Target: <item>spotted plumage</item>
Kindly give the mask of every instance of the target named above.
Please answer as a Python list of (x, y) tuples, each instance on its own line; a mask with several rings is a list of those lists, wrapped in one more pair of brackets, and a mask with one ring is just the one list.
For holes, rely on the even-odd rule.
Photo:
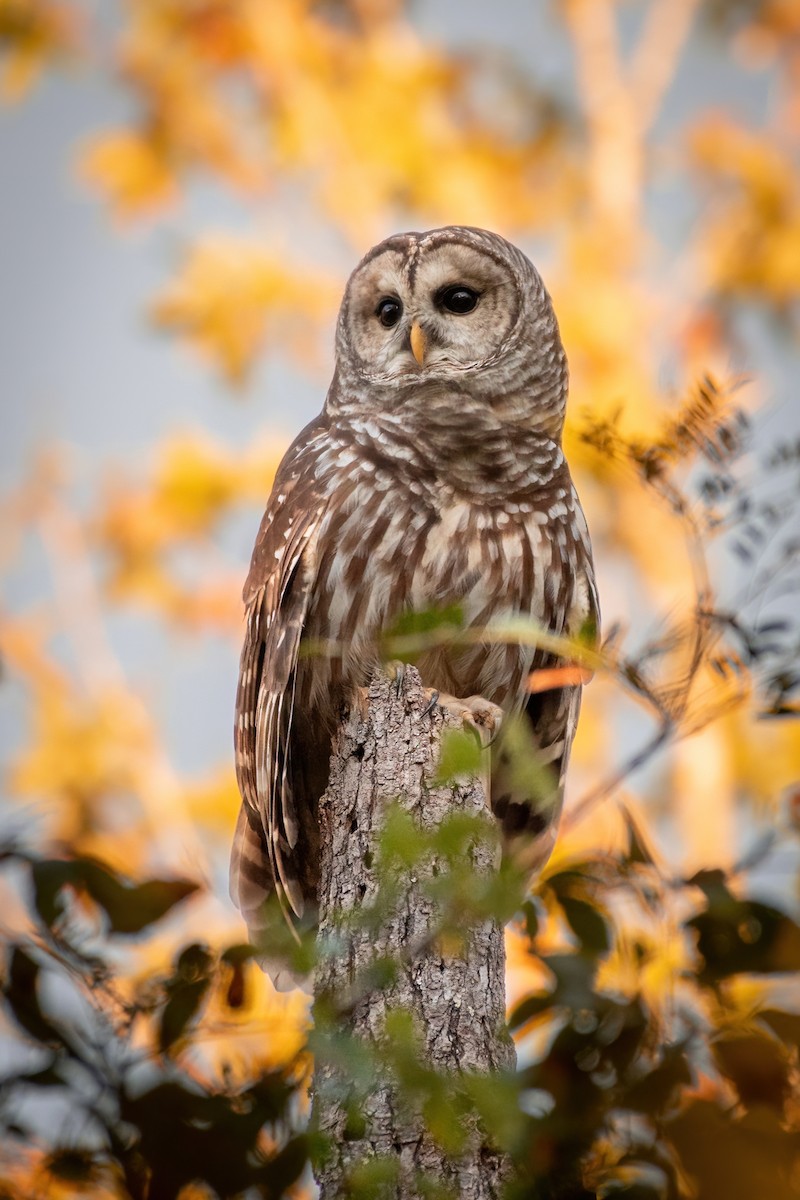
[[(247, 623), (237, 700), (236, 763), (243, 804), (232, 856), (232, 892), (256, 938), (264, 900), (276, 889), (288, 915), (315, 901), (319, 836), (316, 807), (326, 784), (333, 731), (354, 688), (367, 684), (378, 663), (378, 635), (403, 612), (459, 603), (470, 626), (483, 626), (506, 615), (531, 617), (555, 634), (574, 634), (599, 618), (588, 531), (560, 444), (568, 384), (566, 361), (550, 299), (535, 268), (522, 253), (499, 236), (472, 228), (450, 227), (389, 238), (367, 254), (348, 281), (337, 328), (335, 373), (323, 411), (297, 438), (280, 465), (256, 542), (244, 595)], [(455, 696), (480, 696), (525, 719), (522, 729), (552, 783), (524, 795), (504, 767), (502, 734), (493, 769), (492, 804), (508, 836), (534, 838), (539, 858), (546, 856), (554, 838), (568, 756), (577, 723), (580, 686), (559, 687), (529, 696), (525, 686), (530, 670), (554, 664), (551, 656), (530, 646), (489, 642), (429, 651), (418, 664), (425, 685)]]

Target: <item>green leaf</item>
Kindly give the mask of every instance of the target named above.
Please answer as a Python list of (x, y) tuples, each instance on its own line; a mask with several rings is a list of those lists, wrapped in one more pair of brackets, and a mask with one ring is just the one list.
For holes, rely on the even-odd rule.
[(376, 1064), (374, 1047), (362, 1039), (346, 1032), (342, 1027), (340, 1010), (334, 1002), (332, 1007), (325, 997), (318, 997), (315, 1001), (313, 1011), (314, 1023), (308, 1034), (308, 1046), (317, 1064), (323, 1064), (330, 1069), (332, 1074), (344, 1075), (357, 1094), (363, 1094), (376, 1087)]
[(381, 864), (385, 867), (393, 867), (400, 865), (409, 868), (415, 866), (428, 848), (428, 840), (419, 828), (411, 815), (398, 804), (393, 804), (388, 808), (380, 837)]
[(474, 1104), (483, 1126), (496, 1146), (508, 1152), (518, 1149), (525, 1134), (527, 1119), (520, 1107), (520, 1093), (523, 1087), (522, 1077), (515, 1072), (496, 1072), (488, 1075), (478, 1074), (468, 1074), (463, 1077), (462, 1086)]
[(721, 1072), (734, 1084), (742, 1104), (748, 1107), (758, 1104), (765, 1104), (782, 1114), (790, 1089), (791, 1058), (787, 1049), (777, 1038), (760, 1035), (725, 1035), (711, 1044), (715, 1060)]
[(463, 1092), (456, 1091), (450, 1082), (440, 1079), (437, 1086), (430, 1087), (422, 1105), (422, 1112), (427, 1132), (448, 1155), (460, 1155), (464, 1150), (468, 1133), (467, 1124), (465, 1118), (468, 1110)]
[(701, 977), (709, 983), (738, 973), (751, 972), (759, 973), (792, 972), (800, 970), (800, 926), (786, 914), (775, 908), (755, 901), (739, 900), (726, 887), (721, 876), (706, 873), (702, 879), (696, 876), (691, 882), (704, 889), (708, 899), (706, 910), (687, 922), (687, 927), (696, 931), (698, 948), (705, 962)]
[(228, 965), (233, 966), (243, 965), (255, 958), (258, 952), (255, 947), (248, 943), (235, 943), (228, 947), (220, 956), (220, 961)]
[(400, 1052), (407, 1055), (417, 1056), (418, 1042), (414, 1028), (413, 1016), (407, 1009), (397, 1008), (389, 1011), (385, 1018), (385, 1031), (392, 1044), (395, 1053)]
[(48, 926), (52, 926), (64, 912), (64, 889), (68, 887), (85, 892), (107, 913), (112, 933), (137, 934), (164, 916), (177, 904), (199, 889), (198, 885), (190, 881), (153, 879), (138, 885), (131, 884), (99, 860), (85, 858), (40, 860), (31, 862), (31, 871), (34, 887), (34, 902), (38, 913)]
[(347, 1189), (346, 1194), (358, 1200), (392, 1200), (396, 1197), (399, 1177), (399, 1158), (393, 1156), (377, 1156), (359, 1163), (350, 1170), (346, 1181)]
[(474, 777), (480, 772), (484, 758), (484, 753), (475, 734), (466, 730), (445, 729), (442, 739), (440, 757), (434, 782), (438, 784), (449, 783), (464, 777)]
[(61, 1148), (52, 1152), (45, 1161), (45, 1167), (50, 1175), (64, 1182), (82, 1185), (90, 1182), (96, 1177), (97, 1167), (92, 1155), (87, 1151), (74, 1148)]
[(158, 1043), (159, 1049), (163, 1052), (171, 1048), (182, 1036), (199, 1009), (211, 983), (211, 969), (213, 960), (206, 947), (198, 943), (193, 943), (185, 948), (178, 957), (174, 976), (167, 983), (168, 1000), (162, 1012), (159, 1024)]
[(608, 928), (605, 919), (595, 907), (587, 901), (564, 895), (560, 900), (561, 907), (573, 932), (580, 941), (582, 949), (594, 955), (606, 953), (610, 947)]
[(102, 864), (93, 860), (76, 860), (76, 872), (91, 896), (105, 911), (109, 919), (112, 932), (123, 934), (136, 934), (161, 919), (175, 906), (198, 890), (198, 884), (184, 880), (152, 879), (138, 885), (132, 885), (122, 880)]
[(447, 606), (430, 608), (422, 610), (404, 612), (396, 620), (387, 634), (388, 638), (404, 638), (416, 634), (429, 633), (443, 628), (457, 630), (464, 629), (465, 619), (463, 607), (457, 603)]
[(417, 1173), (414, 1178), (414, 1188), (422, 1200), (460, 1200), (459, 1194), (456, 1188), (448, 1185), (441, 1180), (433, 1177), (429, 1174)]
[(576, 635), (576, 640), (583, 645), (591, 649), (596, 649), (598, 641), (598, 625), (596, 615), (590, 613), (582, 623)]
[(14, 946), (11, 951), (7, 974), (3, 987), (4, 997), (16, 1021), (26, 1033), (36, 1041), (47, 1046), (68, 1046), (64, 1034), (42, 1011), (38, 998), (38, 982), (41, 970), (39, 965), (21, 946)]
[(467, 857), (472, 846), (478, 842), (484, 842), (490, 839), (496, 842), (496, 822), (484, 817), (462, 812), (454, 812), (444, 820), (440, 826), (432, 832), (430, 840), (432, 850), (437, 854), (443, 855), (452, 862), (461, 862)]

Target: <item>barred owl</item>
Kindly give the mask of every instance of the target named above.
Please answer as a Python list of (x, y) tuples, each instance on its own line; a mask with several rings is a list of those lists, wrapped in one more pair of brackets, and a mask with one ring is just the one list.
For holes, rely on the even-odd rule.
[[(274, 890), (296, 915), (316, 899), (319, 845), (317, 803), (327, 784), (332, 735), (355, 688), (366, 685), (377, 666), (377, 636), (404, 611), (459, 604), (469, 625), (482, 626), (507, 613), (531, 617), (555, 634), (575, 634), (598, 614), (588, 530), (560, 444), (568, 384), (566, 360), (550, 298), (538, 273), (525, 255), (498, 235), (475, 228), (448, 227), (390, 237), (367, 253), (349, 279), (337, 322), (335, 371), (323, 410), (298, 436), (279, 467), (255, 545), (245, 589), (246, 633), (241, 659), (235, 734), (237, 776), (243, 802), (232, 854), (231, 889), (255, 941), (265, 900)], [(536, 647), (487, 643), (431, 650), (417, 664), (428, 687), (458, 697), (480, 696), (510, 714), (522, 714), (539, 763), (547, 765), (552, 783), (545, 796), (539, 783), (526, 797), (502, 775), (502, 753), (492, 779), (492, 806), (508, 839), (527, 835), (545, 858), (554, 840), (567, 761), (578, 718), (580, 686), (561, 686), (531, 696), (525, 687), (530, 671), (556, 661)], [(335, 654), (304, 653), (304, 644), (334, 644)]]

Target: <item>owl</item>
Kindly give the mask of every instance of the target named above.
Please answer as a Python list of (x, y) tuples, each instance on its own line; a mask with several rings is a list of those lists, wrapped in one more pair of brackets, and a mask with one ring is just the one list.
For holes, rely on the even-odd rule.
[[(530, 618), (555, 635), (574, 635), (599, 621), (589, 533), (560, 443), (569, 381), (567, 364), (552, 303), (536, 269), (523, 253), (494, 232), (454, 226), (392, 236), (369, 251), (348, 280), (337, 323), (335, 370), (323, 411), (296, 439), (282, 461), (260, 526), (244, 591), (246, 626), (236, 705), (235, 752), (242, 806), (232, 853), (231, 890), (257, 942), (266, 899), (276, 891), (287, 914), (300, 914), (316, 901), (319, 852), (318, 801), (326, 788), (333, 735), (356, 689), (366, 686), (379, 664), (379, 636), (404, 613), (458, 604), (467, 625), (483, 629), (505, 615)], [(431, 649), (416, 664), (434, 696), (479, 697), (514, 719), (535, 752), (530, 786), (507, 766), (502, 729), (492, 771), (491, 804), (508, 842), (525, 838), (541, 862), (555, 839), (568, 756), (578, 720), (580, 685), (558, 686), (530, 695), (529, 673), (558, 663), (540, 648), (486, 639)]]

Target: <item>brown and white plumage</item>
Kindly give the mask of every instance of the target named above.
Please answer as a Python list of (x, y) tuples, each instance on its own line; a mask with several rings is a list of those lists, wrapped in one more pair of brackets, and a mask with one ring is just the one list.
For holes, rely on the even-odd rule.
[[(588, 531), (560, 444), (567, 390), (566, 361), (550, 299), (535, 268), (522, 253), (497, 235), (461, 226), (397, 236), (372, 249), (349, 279), (338, 322), (336, 370), (322, 414), (299, 435), (279, 468), (255, 546), (244, 594), (247, 622), (237, 699), (236, 761), (243, 806), (232, 857), (232, 892), (256, 938), (263, 901), (276, 889), (288, 913), (315, 901), (318, 849), (317, 802), (326, 785), (332, 735), (352, 690), (367, 683), (377, 664), (377, 637), (401, 612), (459, 603), (472, 626), (483, 626), (505, 614), (531, 617), (555, 634), (575, 634), (598, 614)], [(511, 713), (527, 713), (525, 733), (553, 779), (524, 797), (504, 774), (502, 741), (492, 782), (492, 804), (508, 835), (534, 836), (543, 857), (554, 839), (566, 765), (579, 714), (580, 687), (559, 687), (529, 697), (525, 684), (531, 670), (553, 664), (553, 657), (531, 646), (486, 643), (431, 651), (418, 663), (425, 685), (458, 696), (480, 695)], [(336, 653), (307, 652), (322, 644), (334, 644)]]

